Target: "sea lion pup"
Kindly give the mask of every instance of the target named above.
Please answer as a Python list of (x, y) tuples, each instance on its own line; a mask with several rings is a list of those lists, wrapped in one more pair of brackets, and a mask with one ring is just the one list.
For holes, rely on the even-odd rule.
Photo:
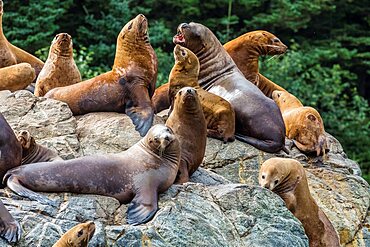
[(90, 221), (89, 221), (85, 223), (81, 223), (73, 227), (64, 234), (61, 237), (52, 247), (87, 247), (89, 242), (93, 236), (95, 231), (95, 226), (94, 222)]
[(189, 177), (197, 170), (203, 160), (205, 152), (207, 135), (207, 127), (200, 101), (197, 95), (197, 91), (193, 88), (189, 87), (184, 87), (178, 91), (175, 97), (173, 109), (169, 117), (166, 122), (166, 125), (172, 129), (179, 140), (181, 149), (181, 156), (178, 174), (176, 179), (176, 183), (181, 184), (189, 181)]
[(148, 22), (144, 15), (140, 14), (125, 25), (118, 36), (116, 52), (114, 63), (112, 71), (103, 74), (91, 79), (72, 85), (64, 87), (56, 88), (48, 92), (45, 97), (51, 98), (65, 102), (68, 104), (74, 115), (86, 114), (90, 112), (107, 111), (113, 111), (125, 113), (130, 117), (137, 131), (143, 136), (147, 133), (153, 122), (154, 112), (150, 98), (154, 93), (157, 75), (157, 59), (154, 50), (149, 42), (148, 32)]
[(207, 126), (207, 136), (215, 138), (226, 142), (235, 140), (234, 134), (235, 132), (235, 114), (233, 109), (229, 102), (220, 97), (201, 88), (198, 83), (199, 67), (200, 67), (198, 59), (193, 52), (186, 48), (176, 45), (174, 51), (175, 64), (170, 73), (169, 80), (169, 98), (172, 103), (177, 92), (182, 88), (187, 86), (195, 88), (197, 92), (203, 111)]
[(173, 39), (174, 43), (186, 47), (196, 54), (200, 62), (199, 85), (206, 90), (219, 96), (227, 100), (234, 108), (236, 119), (236, 139), (243, 141), (263, 151), (271, 153), (277, 152), (282, 149), (287, 152), (285, 145), (285, 126), (279, 109), (275, 103), (267, 97), (253, 84), (246, 79), (237, 67), (230, 56), (226, 51), (213, 33), (206, 27), (201, 24), (192, 22), (188, 24), (184, 23), (179, 25), (176, 34)]
[(166, 83), (160, 86), (161, 87), (156, 88), (154, 93), (152, 99), (151, 98), (153, 104), (154, 112), (157, 113), (161, 112), (161, 111), (169, 108), (171, 103), (170, 102), (168, 95), (169, 85), (169, 83)]
[(293, 142), (298, 149), (305, 153), (315, 152), (317, 156), (324, 154), (327, 147), (323, 121), (318, 111), (311, 107), (303, 106), (301, 102), (293, 95), (284, 91), (276, 91), (273, 92), (272, 97), (280, 109), (283, 117), (286, 128), (286, 135), (288, 138), (293, 140)]
[(48, 57), (43, 68), (40, 73), (36, 81), (35, 90), (34, 94), (39, 97), (44, 95), (53, 88), (66, 86), (74, 84), (81, 81), (81, 76), (77, 66), (73, 58), (73, 46), (72, 39), (70, 35), (66, 33), (61, 33), (56, 35), (51, 44)]
[(271, 158), (263, 163), (259, 172), (259, 184), (263, 187), (271, 190), (280, 196), (285, 202), (287, 207), (301, 222), (309, 239), (309, 247), (329, 247), (340, 246), (338, 235), (331, 223), (323, 211), (320, 209), (310, 193), (304, 168), (299, 162), (293, 159), (283, 158)]
[(288, 47), (284, 44), (273, 34), (263, 30), (258, 30), (243, 34), (235, 39), (230, 41), (223, 45), (225, 49), (233, 59), (237, 66), (247, 79), (258, 87), (267, 97), (271, 98), (273, 90), (287, 91), (281, 87), (259, 73), (258, 58), (265, 55), (277, 55), (284, 54)]
[(11, 44), (6, 38), (3, 32), (2, 24), (3, 8), (3, 2), (4, 1), (0, 0), (0, 68), (21, 63), (29, 63), (34, 69), (36, 76), (37, 77), (41, 70), (44, 64), (41, 60), (21, 49)]
[(36, 78), (35, 71), (30, 64), (26, 63), (22, 63), (14, 65), (3, 68), (0, 69), (0, 91), (3, 90), (9, 90), (13, 92), (19, 90), (24, 89), (32, 83), (35, 79)]
[(63, 160), (59, 157), (57, 153), (52, 150), (41, 145), (36, 143), (35, 139), (31, 136), (29, 132), (25, 130), (22, 130), (17, 136), (18, 141), (21, 143), (22, 147), (22, 160), (21, 164), (23, 165), (32, 163), (41, 162), (47, 162), (57, 160)]
[(4, 179), (10, 189), (19, 195), (38, 201), (44, 204), (55, 205), (55, 202), (33, 191), (46, 192), (65, 192), (91, 194), (110, 196), (115, 198), (124, 204), (132, 201), (127, 212), (127, 222), (134, 225), (145, 223), (153, 217), (158, 208), (158, 194), (167, 190), (174, 183), (179, 166), (180, 148), (178, 139), (169, 127), (162, 124), (157, 124), (150, 129), (145, 137), (126, 151), (116, 154), (92, 155), (64, 161), (62, 160), (29, 164), (8, 171)]

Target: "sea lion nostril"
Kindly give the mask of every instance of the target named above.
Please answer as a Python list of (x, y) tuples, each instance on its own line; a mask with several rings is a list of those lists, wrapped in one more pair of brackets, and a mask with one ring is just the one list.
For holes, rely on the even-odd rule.
[(187, 89), (187, 93), (192, 93), (192, 89)]
[(170, 140), (169, 136), (167, 136), (164, 138), (166, 141), (170, 141)]

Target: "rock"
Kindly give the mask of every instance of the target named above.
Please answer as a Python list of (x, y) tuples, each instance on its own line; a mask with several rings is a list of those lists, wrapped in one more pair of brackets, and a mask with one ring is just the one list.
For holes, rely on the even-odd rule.
[[(284, 206), (284, 202), (278, 196), (258, 186), (257, 174), (260, 166), (266, 159), (277, 156), (296, 158), (305, 166), (311, 192), (340, 235), (342, 243), (348, 246), (366, 246), (370, 239), (368, 210), (369, 206), (369, 186), (360, 176), (361, 172), (358, 165), (353, 161), (348, 159), (339, 142), (328, 134), (328, 143), (330, 150), (325, 159), (306, 156), (293, 147), (289, 156), (282, 152), (275, 154), (265, 153), (238, 141), (226, 144), (214, 139), (208, 139), (205, 158), (201, 168), (191, 176), (191, 182), (182, 186), (174, 185), (165, 193), (160, 196), (159, 204), (160, 209), (153, 220), (141, 226), (130, 226), (126, 224), (126, 215), (127, 205), (121, 205), (113, 198), (91, 195), (78, 195), (66, 193), (45, 195), (57, 202), (58, 207), (47, 206), (20, 197), (7, 190), (0, 190), (0, 195), (6, 206), (21, 224), (25, 234), (18, 246), (51, 246), (64, 232), (77, 223), (93, 219), (97, 226), (96, 232), (89, 246), (140, 246), (144, 245), (163, 246), (308, 246), (306, 237), (300, 224)], [(54, 100), (36, 97), (26, 91), (19, 91), (15, 93), (0, 91), (0, 110), (15, 131), (27, 128), (35, 137), (37, 142), (54, 149), (65, 159), (99, 153), (115, 153), (124, 151), (140, 139), (131, 121), (126, 115), (118, 113), (92, 113), (81, 116), (74, 117), (66, 104)], [(155, 123), (164, 122), (163, 117), (155, 117)], [(6, 246), (5, 241), (0, 240), (0, 246)], [(231, 183), (244, 183), (244, 185)]]

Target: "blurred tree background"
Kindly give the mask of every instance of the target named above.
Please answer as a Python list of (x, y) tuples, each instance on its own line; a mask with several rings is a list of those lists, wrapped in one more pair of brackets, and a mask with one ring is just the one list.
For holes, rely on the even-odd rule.
[(109, 0), (103, 1), (84, 0), (80, 1), (68, 0), (23, 1), (19, 0), (4, 0), (4, 11), (3, 24), (5, 34), (10, 42), (36, 55), (45, 60), (54, 35), (61, 32), (66, 32), (72, 35), (75, 49), (75, 58), (84, 79), (90, 78), (110, 69), (114, 60), (116, 37), (120, 30), (128, 21), (139, 13), (145, 14), (149, 21), (149, 31), (151, 43), (156, 50), (159, 61), (158, 85), (167, 82), (168, 74), (173, 65), (172, 38), (179, 23), (192, 21), (199, 22), (209, 27), (218, 37), (224, 43), (246, 32), (258, 29), (264, 29), (277, 35), (290, 48), (286, 54), (275, 59), (261, 58), (261, 72), (297, 96), (304, 105), (312, 106), (319, 110), (324, 120), (326, 131), (335, 136), (340, 141), (349, 157), (357, 161), (361, 166), (365, 177), (369, 182), (370, 164), (370, 112), (369, 104), (370, 90), (368, 82), (370, 71), (370, 3), (366, 0), (303, 0), (299, 1), (287, 0), (215, 0), (211, 1), (189, 0), (180, 1), (168, 0), (124, 1)]

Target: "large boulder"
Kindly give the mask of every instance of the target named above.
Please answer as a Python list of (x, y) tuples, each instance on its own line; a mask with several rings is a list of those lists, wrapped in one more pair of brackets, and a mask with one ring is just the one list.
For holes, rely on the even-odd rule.
[[(295, 157), (305, 165), (311, 192), (340, 235), (342, 243), (351, 246), (365, 246), (369, 241), (369, 218), (366, 218), (369, 206), (369, 186), (360, 176), (360, 169), (356, 163), (348, 159), (338, 141), (329, 135), (330, 151), (324, 159), (307, 157), (294, 148), (289, 156), (283, 153), (267, 154), (239, 141), (226, 144), (214, 139), (208, 139), (206, 155), (202, 166), (206, 169), (200, 169), (191, 177), (191, 182), (181, 186), (175, 184), (165, 193), (160, 196), (159, 203), (160, 209), (152, 221), (140, 226), (128, 226), (125, 221), (127, 205), (121, 205), (113, 198), (91, 195), (80, 195), (65, 193), (53, 194), (44, 194), (58, 202), (58, 207), (52, 207), (22, 198), (14, 194), (8, 189), (0, 190), (1, 199), (17, 220), (21, 222), (24, 233), (21, 242), (16, 246), (51, 246), (63, 232), (79, 222), (93, 219), (97, 226), (97, 230), (89, 246), (140, 246), (144, 245), (161, 246), (309, 246), (301, 225), (285, 207), (283, 202), (278, 196), (258, 186), (257, 175), (261, 163), (272, 156)], [(16, 132), (27, 128), (35, 137), (37, 142), (54, 149), (65, 159), (99, 153), (117, 153), (125, 150), (141, 139), (127, 115), (116, 113), (92, 113), (81, 116), (74, 117), (66, 104), (45, 98), (38, 98), (25, 91), (13, 93), (2, 91), (0, 95), (0, 110)], [(163, 122), (162, 118), (156, 116), (155, 123)], [(5, 241), (0, 240), (0, 246), (5, 246)]]

